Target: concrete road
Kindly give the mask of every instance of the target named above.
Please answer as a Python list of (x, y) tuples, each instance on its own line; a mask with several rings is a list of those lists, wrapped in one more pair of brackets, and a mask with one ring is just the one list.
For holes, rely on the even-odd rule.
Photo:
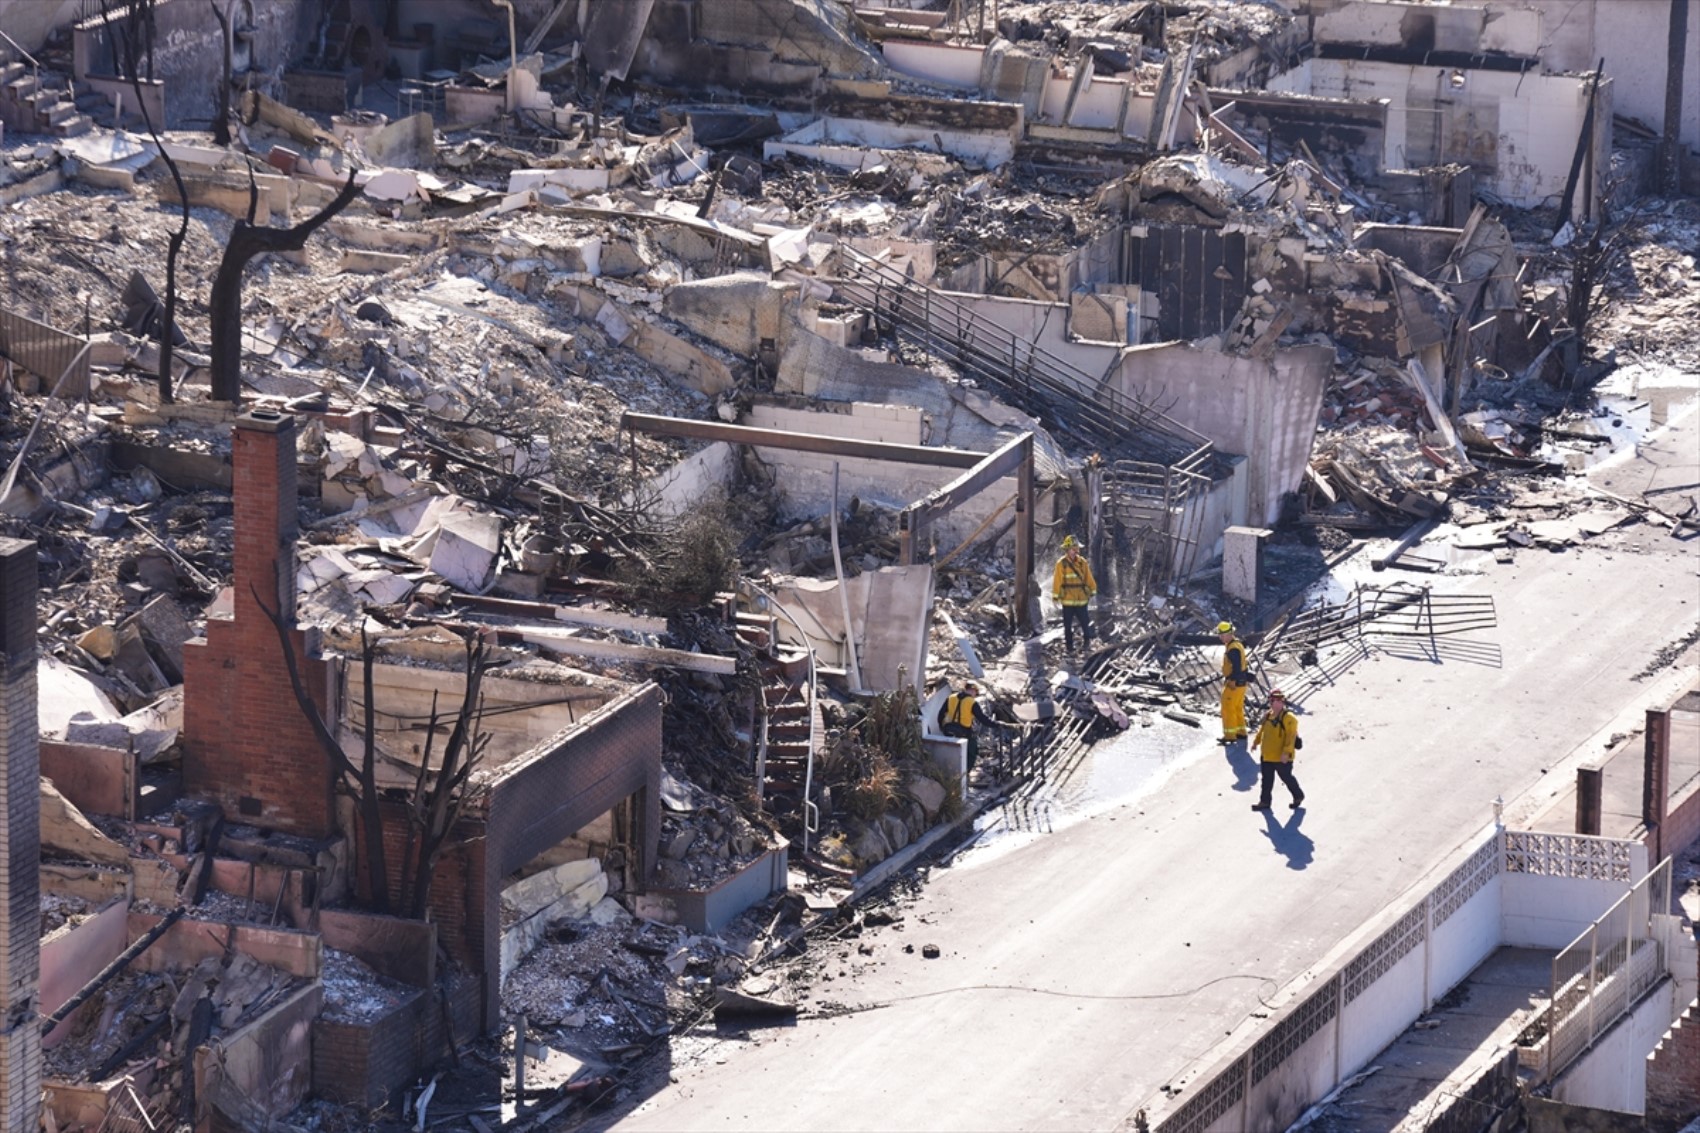
[[(715, 1044), (671, 1068), (674, 1081), (608, 1123), (622, 1130), (1104, 1130), (1127, 1126), (1135, 1110), (1255, 1012), (1270, 994), (1299, 975), (1489, 821), (1495, 795), (1534, 807), (1557, 790), (1581, 759), (1599, 754), (1610, 731), (1638, 727), (1642, 709), (1694, 678), (1700, 546), (1641, 525), (1565, 553), (1523, 552), (1512, 566), (1485, 563), (1480, 574), (1443, 580), (1444, 588), (1494, 595), (1502, 660), (1486, 663), (1380, 656), (1362, 662), (1303, 704), (1306, 745), (1297, 765), (1308, 807), (1292, 815), (1279, 785), (1274, 815), (1254, 814), (1221, 750), (1200, 741), (1159, 790), (998, 854), (967, 852), (933, 873), (902, 923), (825, 950), (809, 1004), (869, 1008)], [(1141, 760), (1139, 729), (1098, 759)], [(940, 945), (942, 958), (922, 959), (923, 943)], [(1660, 672), (1636, 678), (1658, 656)]]

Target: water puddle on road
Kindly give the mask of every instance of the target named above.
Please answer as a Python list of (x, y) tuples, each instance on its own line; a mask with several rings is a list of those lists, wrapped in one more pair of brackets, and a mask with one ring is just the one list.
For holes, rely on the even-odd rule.
[(1596, 407), (1591, 417), (1578, 419), (1564, 427), (1578, 433), (1592, 434), (1602, 438), (1597, 442), (1572, 436), (1550, 436), (1533, 455), (1565, 464), (1572, 473), (1594, 468), (1624, 454), (1630, 454), (1652, 434), (1683, 413), (1700, 395), (1700, 374), (1689, 373), (1659, 362), (1631, 362), (1612, 372), (1595, 387)]
[(1071, 825), (1149, 796), (1178, 768), (1201, 757), (1224, 758), (1214, 740), (1216, 722), (1213, 717), (1204, 718), (1202, 728), (1193, 728), (1157, 715), (1150, 727), (1142, 727), (1136, 718), (1132, 728), (1053, 762), (1044, 775), (1025, 784), (1003, 803), (988, 809), (976, 819), (970, 841), (955, 855), (957, 869), (986, 864)]

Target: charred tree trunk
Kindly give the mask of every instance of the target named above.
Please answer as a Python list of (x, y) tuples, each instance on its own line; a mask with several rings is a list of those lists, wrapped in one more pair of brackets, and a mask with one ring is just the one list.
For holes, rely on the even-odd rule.
[[(302, 714), (306, 717), (336, 777), (339, 788), (356, 796), (365, 844), (369, 903), (376, 912), (389, 912), (389, 883), (383, 821), (376, 775), (375, 710), (371, 689), (376, 648), (362, 629), (362, 669), (365, 685), (363, 756), (360, 768), (354, 768), (311, 696), (300, 673), (290, 635), (290, 626), (281, 612), (266, 605), (255, 589), (253, 597), (274, 627), (295, 699)], [(352, 779), (358, 786), (355, 792), (349, 792), (346, 783)]]
[(358, 192), (353, 171), (336, 197), (310, 219), (284, 230), (254, 224), (259, 189), (250, 178), (250, 205), (247, 219), (236, 221), (212, 284), (210, 301), (211, 329), (211, 398), (216, 401), (239, 402), (241, 395), (241, 284), (243, 270), (249, 261), (262, 253), (301, 250), (314, 231), (350, 204)]
[(138, 0), (129, 7), (127, 16), (119, 23), (114, 22), (107, 0), (102, 0), (101, 13), (104, 25), (114, 39), (114, 54), (121, 74), (129, 80), (144, 124), (155, 147), (171, 174), (180, 199), (181, 218), (179, 226), (168, 238), (163, 320), (160, 330), (160, 350), (157, 382), (161, 403), (172, 402), (175, 319), (177, 300), (177, 267), (180, 251), (185, 241), (190, 217), (187, 191), (177, 164), (165, 149), (156, 125), (153, 121), (140, 83), (144, 52), (148, 77), (152, 81), (153, 0)]
[(1661, 163), (1661, 188), (1667, 195), (1676, 196), (1681, 192), (1682, 153), (1681, 126), (1684, 98), (1684, 77), (1690, 3), (1685, 0), (1671, 0), (1667, 62), (1666, 98), (1660, 155)]
[(229, 146), (232, 140), (229, 123), (229, 110), (231, 89), (233, 84), (232, 29), (227, 13), (219, 7), (218, 0), (208, 0), (215, 18), (220, 26), (222, 45), (220, 78), (216, 88), (216, 103), (212, 124), (213, 141), (220, 146)]
[(489, 736), (480, 731), (479, 720), (482, 711), (481, 682), (489, 666), (489, 650), (481, 638), (467, 641), (463, 695), (452, 730), (444, 746), (442, 763), (432, 779), (430, 767), (438, 718), (434, 703), (428, 737), (410, 805), (408, 849), (409, 861), (405, 862), (402, 901), (406, 916), (418, 919), (425, 917), (437, 863), (473, 795), (469, 780), (480, 764)]

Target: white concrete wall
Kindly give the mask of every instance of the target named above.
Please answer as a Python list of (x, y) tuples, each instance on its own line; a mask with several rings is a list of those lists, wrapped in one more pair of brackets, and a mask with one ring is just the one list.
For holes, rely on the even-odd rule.
[(60, 26), (67, 26), (80, 15), (83, 6), (80, 0), (0, 0), (0, 28), (25, 50), (33, 53), (41, 47), (51, 32)]
[[(1670, 0), (1527, 0), (1514, 0), (1514, 6), (1537, 9), (1541, 17), (1542, 63), (1547, 71), (1590, 72), (1602, 56), (1615, 85), (1614, 106), (1616, 112), (1639, 120), (1658, 131), (1663, 125)], [(1690, 9), (1684, 70), (1685, 93), (1680, 130), (1681, 140), (1691, 148), (1700, 148), (1700, 12)], [(1489, 0), (1490, 11), (1511, 5), (1504, 0)]]
[[(838, 464), (840, 507), (853, 495), (891, 508), (902, 508), (957, 478), (962, 470), (956, 469), (756, 447), (757, 455), (775, 470), (782, 503), (781, 517), (792, 520), (821, 515), (830, 507), (833, 465)], [(770, 405), (755, 405), (745, 423), (755, 427), (779, 429), (791, 432), (912, 445), (922, 444), (925, 413), (912, 406), (852, 403), (850, 413), (803, 410)], [(1018, 489), (1015, 477), (1005, 477), (931, 525), (928, 532), (947, 553)]]
[(1573, 941), (1631, 889), (1632, 883), (1625, 881), (1609, 881), (1508, 873), (1502, 879), (1502, 894), (1500, 936), (1502, 943), (1510, 946), (1561, 949)]
[(897, 72), (942, 85), (964, 89), (978, 89), (985, 47), (956, 45), (904, 40), (887, 40), (881, 45), (887, 63)]
[[(1484, 169), (1484, 187), (1524, 208), (1555, 202), (1562, 195), (1587, 107), (1588, 80), (1582, 77), (1475, 70), (1465, 72), (1463, 86), (1455, 85), (1451, 69), (1359, 60), (1311, 59), (1292, 71), (1272, 78), (1269, 89), (1331, 98), (1386, 99), (1390, 103), (1383, 168), (1407, 168), (1468, 159), (1467, 142), (1471, 150), (1491, 149), (1495, 155), (1491, 174)], [(1595, 169), (1595, 192), (1604, 176), (1614, 101), (1611, 71), (1600, 88)], [(1439, 114), (1439, 138), (1432, 150), (1416, 148), (1431, 126), (1425, 117)]]
[(647, 493), (661, 516), (678, 517), (707, 500), (722, 498), (735, 480), (738, 467), (738, 459), (736, 447), (726, 442), (715, 442), (652, 477), (647, 484)]
[(1675, 984), (1667, 979), (1654, 988), (1629, 1013), (1610, 1028), (1552, 1084), (1552, 1099), (1570, 1104), (1629, 1113), (1641, 1113), (1645, 1111), (1647, 1058), (1682, 1010), (1674, 995)]
[(1433, 927), (1428, 945), (1428, 962), (1427, 983), (1429, 1003), (1425, 1003), (1424, 1010), (1463, 980), (1501, 945), (1501, 904), (1504, 894), (1503, 881), (1508, 876), (1501, 871), (1492, 878), (1443, 923)]
[(1075, 339), (1068, 333), (1069, 304), (992, 296), (962, 292), (940, 292), (946, 297), (968, 308), (980, 317), (1007, 331), (1017, 339), (1019, 349), (1037, 348), (1097, 379), (1111, 372), (1116, 364), (1121, 349), (1116, 345)]
[(1427, 956), (1425, 948), (1419, 945), (1399, 961), (1382, 977), (1346, 1005), (1342, 1015), (1339, 1044), (1341, 1073), (1346, 1076), (1366, 1066), (1428, 1008), (1424, 993)]
[[(1313, 967), (1315, 983), (1280, 1012), (1271, 1027), (1301, 1008), (1325, 981), (1339, 975), (1341, 1009), (1234, 1106), (1208, 1126), (1213, 1133), (1283, 1128), (1342, 1079), (1365, 1067), (1438, 999), (1502, 946), (1563, 947), (1628, 890), (1632, 882), (1587, 881), (1553, 875), (1563, 867), (1561, 854), (1537, 864), (1545, 873), (1506, 873), (1504, 832), (1493, 827), (1451, 857), (1454, 864), (1416, 904), (1388, 910), (1378, 928), (1345, 943)], [(1647, 998), (1562, 1079), (1569, 1093), (1554, 1089), (1555, 1099), (1596, 1107), (1639, 1113), (1645, 1091), (1645, 1059), (1681, 1009), (1678, 984), (1669, 980)], [(1426, 937), (1346, 1002), (1345, 976), (1359, 956), (1367, 952), (1412, 909), (1421, 910)], [(1260, 1036), (1238, 1040), (1191, 1086), (1190, 1093), (1208, 1089), (1224, 1075), (1242, 1074)], [(1493, 873), (1440, 924), (1440, 906), (1455, 875), (1466, 882), (1485, 864)], [(1630, 845), (1630, 874), (1635, 881), (1646, 874), (1645, 850)], [(1476, 857), (1490, 846), (1492, 857), (1486, 864)]]
[(1169, 416), (1201, 434), (1223, 452), (1249, 456), (1246, 513), (1232, 518), (1231, 523), (1269, 527), (1277, 518), (1282, 494), (1299, 489), (1309, 457), (1324, 390), (1333, 362), (1332, 348), (1309, 346), (1278, 349), (1270, 360), (1228, 354), (1183, 343), (1137, 346), (1123, 351), (1114, 387), (1117, 394), (1145, 403), (1165, 405)]

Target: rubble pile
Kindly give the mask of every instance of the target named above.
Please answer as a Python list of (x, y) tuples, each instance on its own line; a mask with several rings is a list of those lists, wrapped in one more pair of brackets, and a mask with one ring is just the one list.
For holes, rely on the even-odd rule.
[[(1700, 205), (1581, 182), (1582, 201), (1559, 216), (1563, 171), (1496, 154), (1533, 98), (1567, 113), (1576, 76), (1525, 66), (1497, 133), (1478, 129), (1476, 92), (1499, 72), (1449, 64), (1430, 157), (1388, 170), (1388, 109), (1312, 72), (1405, 45), (1327, 40), (1354, 21), (1301, 19), (1276, 0), (1067, 1), (876, 8), (759, 0), (760, 20), (699, 4), (688, 27), (621, 25), (648, 5), (550, 5), (400, 39), (358, 4), (283, 53), (250, 34), (229, 107), (178, 71), (148, 127), (88, 69), (115, 29), (64, 29), (45, 53), (49, 99), (36, 72), (0, 84), (0, 240), (8, 295), (0, 303), (0, 531), (38, 546), (43, 741), (85, 775), (43, 780), (44, 856), (66, 878), (229, 940), (225, 954), (174, 972), (126, 970), (49, 1050), (52, 1076), (81, 1083), (146, 1064), (157, 1112), (181, 1106), (185, 1055), (250, 1023), (304, 984), (240, 951), (235, 926), (315, 933), (320, 912), (371, 913), (389, 880), (365, 839), (381, 819), (411, 853), (439, 835), (450, 851), (413, 912), (436, 936), (441, 1014), (489, 1030), (434, 1102), (433, 1054), (409, 1047), (411, 1083), (373, 1083), (414, 1126), (482, 1130), (541, 1100), (538, 1128), (731, 998), (809, 993), (808, 981), (769, 965), (828, 919), (820, 986), (894, 954), (892, 910), (837, 911), (860, 877), (1032, 774), (1033, 754), (1171, 720), (1195, 728), (1216, 710), (1215, 622), (1267, 623), (1366, 538), (1432, 524), (1460, 558), (1377, 562), (1429, 573), (1597, 541), (1616, 550), (1700, 523), (1700, 502), (1592, 492), (1579, 476), (1663, 421), (1700, 363)], [(365, 1027), (418, 998), (371, 956), (324, 948), (324, 1020)], [(1082, 539), (1099, 578), (1092, 652), (1064, 657), (1046, 574), (1065, 534)], [(924, 714), (931, 694), (972, 674), (994, 719), (972, 776)], [(237, 444), (290, 430), (297, 498), (255, 500)], [(217, 647), (227, 701), (270, 689), (286, 721), (228, 702), (212, 736), (184, 680)], [(511, 1076), (521, 1017), (574, 1067), (524, 1095)], [(1254, 596), (1229, 592), (1228, 528), (1272, 527)], [(112, 906), (67, 883), (42, 898), (43, 936), (72, 932)], [(220, 261), (258, 230), (277, 243), (248, 263), (232, 304)], [(1618, 367), (1664, 367), (1657, 392), (1590, 393)], [(258, 626), (236, 625), (256, 579), (282, 579)], [(265, 764), (295, 771), (324, 755), (331, 770), (308, 791)], [(276, 506), (278, 530), (236, 535), (236, 518)], [(288, 1121), (352, 1129), (350, 1113), (318, 1106)], [(577, 815), (574, 792), (608, 782), (625, 792)], [(509, 873), (500, 887), (477, 884), (480, 843)], [(173, 322), (167, 326), (167, 251), (180, 224)], [(1003, 450), (1033, 454), (1021, 467), (967, 468)], [(439, 762), (449, 743), (467, 756), (458, 781)], [(196, 798), (210, 768), (236, 771)], [(731, 892), (747, 909), (701, 911)], [(289, 811), (322, 794), (325, 815)]]
[(182, 1056), (201, 1042), (231, 1035), (278, 1004), (307, 983), (239, 952), (228, 960), (211, 955), (191, 968), (169, 971), (126, 971), (102, 989), (74, 1028), (44, 1050), (48, 1077), (68, 1082), (101, 1082), (123, 1069), (150, 1071), (149, 1108), (157, 1113), (177, 1113), (189, 1068)]

